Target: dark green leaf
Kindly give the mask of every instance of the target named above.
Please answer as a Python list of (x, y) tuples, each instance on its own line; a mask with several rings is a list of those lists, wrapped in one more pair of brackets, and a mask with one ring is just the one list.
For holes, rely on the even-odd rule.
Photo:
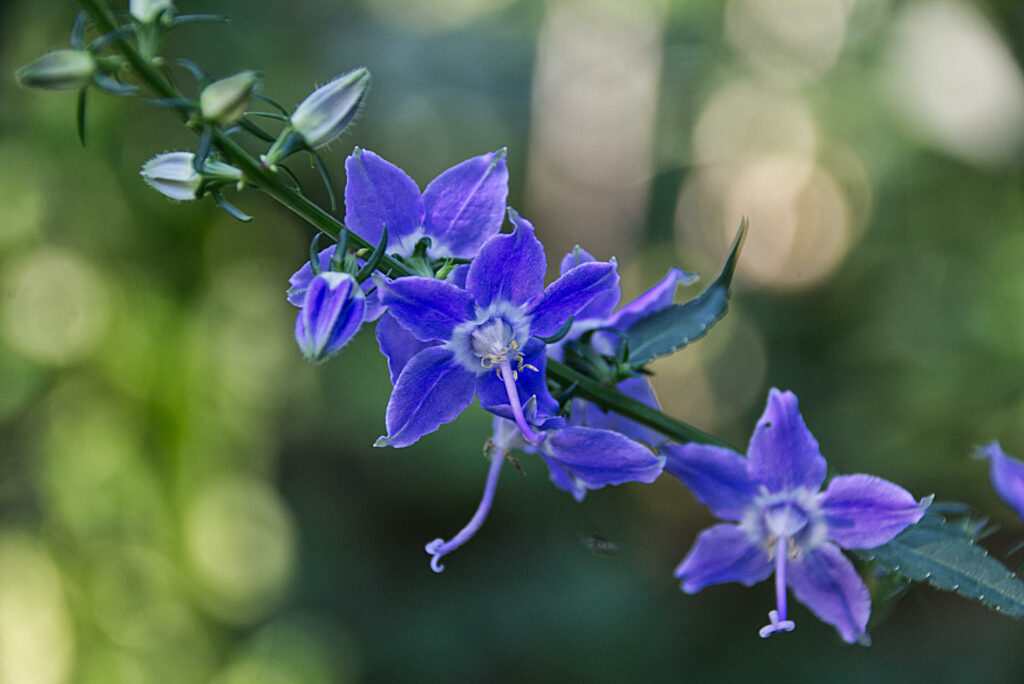
[(727, 308), (731, 283), (744, 234), (748, 225), (745, 217), (741, 222), (734, 245), (720, 275), (707, 289), (694, 299), (684, 304), (675, 304), (637, 320), (626, 332), (626, 342), (630, 350), (629, 365), (634, 369), (638, 369), (655, 358), (672, 352), (702, 337), (713, 324), (723, 316)]
[(1000, 613), (1019, 618), (1024, 616), (1024, 582), (976, 543), (970, 527), (949, 523), (940, 515), (928, 512), (919, 523), (908, 528), (890, 542), (874, 549), (854, 550), (855, 554), (864, 560), (872, 561), (882, 568), (914, 581), (925, 582), (939, 589), (957, 593), (967, 598), (977, 600)]

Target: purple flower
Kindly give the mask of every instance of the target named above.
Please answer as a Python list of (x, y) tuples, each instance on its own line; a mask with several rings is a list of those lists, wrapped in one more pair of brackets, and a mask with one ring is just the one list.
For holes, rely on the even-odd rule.
[[(468, 524), (448, 541), (438, 538), (427, 544), (424, 549), (431, 555), (431, 568), (436, 572), (444, 571), (440, 559), (463, 545), (479, 530), (489, 513), (502, 464), (511, 450), (520, 449), (532, 453), (539, 453), (549, 469), (552, 482), (558, 487), (572, 494), (577, 501), (582, 501), (587, 490), (629, 482), (651, 483), (661, 474), (665, 459), (656, 455), (647, 447), (617, 432), (587, 427), (565, 427), (565, 421), (557, 417), (542, 421), (545, 438), (537, 447), (526, 441), (516, 423), (495, 415), (490, 468), (483, 497), (476, 512)], [(532, 424), (538, 422), (533, 408), (536, 402), (531, 401), (527, 409)]]
[(483, 246), (466, 273), (465, 289), (435, 278), (412, 276), (390, 281), (375, 275), (381, 301), (400, 325), (421, 343), (439, 342), (414, 353), (398, 375), (386, 412), (387, 435), (378, 440), (377, 445), (406, 446), (455, 418), (477, 397), (486, 410), (513, 418), (529, 442), (536, 443), (543, 438), (527, 423), (522, 406), (535, 397), (537, 414), (543, 420), (558, 408), (547, 389), (545, 344), (534, 336), (550, 336), (598, 295), (616, 284), (618, 278), (612, 263), (580, 264), (544, 289), (545, 253), (529, 222), (510, 212), (515, 232), (493, 236)]
[[(671, 268), (664, 278), (637, 298), (616, 311), (621, 295), (620, 287), (610, 288), (595, 298), (575, 318), (568, 334), (559, 342), (548, 346), (549, 357), (562, 360), (564, 343), (577, 339), (587, 331), (595, 331), (589, 341), (597, 352), (606, 356), (614, 356), (620, 336), (613, 331), (624, 331), (638, 319), (672, 305), (677, 286), (690, 284), (698, 278), (677, 268)], [(656, 448), (668, 442), (667, 438), (659, 432), (632, 420), (604, 410), (588, 401), (577, 398), (572, 403), (570, 423), (617, 431)], [(651, 385), (646, 377), (634, 377), (622, 381), (616, 386), (619, 391), (656, 409), (661, 408)], [(577, 246), (562, 259), (561, 270), (563, 274), (579, 265), (597, 261), (592, 255)]]
[(346, 159), (345, 222), (348, 228), (373, 245), (380, 241), (383, 225), (388, 227), (388, 253), (406, 257), (411, 255), (417, 243), (424, 238), (431, 239), (427, 255), (433, 259), (448, 257), (473, 258), (487, 240), (499, 232), (505, 215), (508, 174), (504, 150), (473, 157), (447, 170), (433, 180), (421, 194), (417, 185), (404, 171), (372, 152), (358, 148)]
[[(404, 171), (370, 151), (356, 148), (346, 161), (347, 178), (345, 192), (347, 227), (372, 244), (378, 244), (385, 224), (388, 231), (387, 253), (405, 257), (411, 257), (417, 243), (423, 238), (429, 238), (431, 243), (427, 253), (430, 258), (474, 258), (485, 241), (499, 232), (505, 212), (508, 172), (503, 150), (471, 158), (445, 171), (431, 182), (422, 194), (416, 184)], [(315, 274), (308, 261), (289, 278), (288, 302), (301, 307), (305, 291)], [(367, 299), (365, 321), (377, 320), (384, 313), (371, 280), (362, 283)], [(333, 245), (319, 252), (321, 270), (327, 270), (335, 249)]]
[(1003, 501), (1015, 511), (1020, 518), (1024, 519), (1024, 463), (1007, 455), (1001, 448), (998, 442), (993, 441), (980, 448), (976, 454), (979, 458), (988, 458), (990, 463), (990, 478), (994, 488)]
[(681, 480), (717, 517), (734, 523), (719, 524), (704, 531), (675, 572), (684, 592), (695, 593), (712, 584), (736, 581), (750, 587), (774, 574), (778, 608), (769, 612), (770, 624), (759, 630), (762, 637), (796, 628), (787, 617), (786, 587), (820, 619), (834, 626), (845, 641), (852, 643), (863, 637), (870, 610), (870, 593), (841, 549), (871, 548), (885, 543), (922, 517), (931, 499), (916, 502), (909, 492), (883, 479), (863, 474), (835, 477), (824, 492), (819, 491), (826, 477), (826, 463), (799, 413), (796, 395), (772, 389), (764, 412), (751, 438), (747, 457), (726, 448), (695, 444), (666, 447), (666, 469)]
[(304, 301), (296, 319), (295, 336), (298, 345), (304, 356), (313, 363), (321, 363), (342, 348), (358, 330), (364, 318), (365, 298), (355, 278), (347, 273), (324, 271), (314, 277), (306, 291)]

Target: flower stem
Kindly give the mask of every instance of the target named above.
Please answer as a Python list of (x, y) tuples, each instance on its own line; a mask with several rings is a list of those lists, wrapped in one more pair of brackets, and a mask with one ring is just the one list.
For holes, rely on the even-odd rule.
[(574, 396), (578, 396), (594, 403), (601, 407), (638, 422), (680, 442), (695, 442), (735, 449), (727, 442), (676, 419), (590, 377), (585, 375), (554, 359), (547, 358), (547, 376), (556, 380), (564, 386), (575, 384)]

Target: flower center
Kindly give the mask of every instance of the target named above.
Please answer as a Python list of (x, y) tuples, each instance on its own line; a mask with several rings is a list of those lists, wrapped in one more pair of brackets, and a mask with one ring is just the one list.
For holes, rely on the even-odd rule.
[(526, 368), (536, 371), (538, 369), (530, 364), (526, 364), (518, 342), (515, 338), (513, 328), (504, 320), (499, 318), (490, 320), (476, 328), (470, 335), (470, 341), (474, 354), (479, 357), (481, 366), (486, 369), (497, 367), (497, 371), (500, 377), (504, 363), (516, 364), (516, 368), (512, 370), (512, 380), (518, 379), (518, 372)]
[(792, 538), (800, 533), (808, 524), (809, 518), (806, 512), (798, 505), (792, 502), (782, 502), (768, 507), (764, 510), (763, 517), (766, 529), (772, 537), (785, 537)]

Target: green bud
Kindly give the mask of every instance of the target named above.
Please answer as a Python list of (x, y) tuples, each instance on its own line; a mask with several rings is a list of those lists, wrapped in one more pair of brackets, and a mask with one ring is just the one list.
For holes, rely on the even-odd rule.
[(130, 13), (136, 20), (143, 24), (150, 24), (155, 23), (162, 13), (165, 18), (169, 18), (174, 11), (174, 6), (171, 0), (130, 0)]
[(84, 50), (62, 49), (45, 54), (19, 69), (16, 73), (16, 79), (24, 86), (55, 90), (76, 90), (88, 85), (97, 69), (96, 61), (90, 53)]
[(226, 78), (214, 82), (204, 88), (200, 95), (200, 110), (204, 120), (224, 125), (228, 125), (238, 120), (246, 110), (251, 95), (258, 81), (259, 77), (256, 72), (247, 70)]

